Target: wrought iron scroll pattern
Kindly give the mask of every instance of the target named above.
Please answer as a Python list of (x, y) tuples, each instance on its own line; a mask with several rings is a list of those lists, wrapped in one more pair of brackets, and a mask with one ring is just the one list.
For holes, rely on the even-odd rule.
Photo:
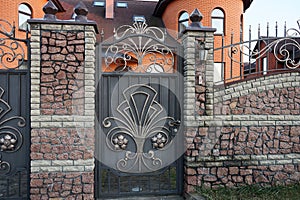
[[(159, 169), (162, 165), (163, 161), (160, 157), (156, 155), (156, 152), (167, 149), (172, 142), (172, 131), (170, 128), (175, 125), (175, 121), (173, 117), (166, 116), (163, 108), (155, 99), (157, 93), (151, 86), (140, 84), (136, 84), (123, 91), (124, 102), (123, 100), (116, 109), (117, 113), (114, 117), (108, 117), (103, 120), (103, 126), (108, 129), (106, 136), (106, 144), (113, 152), (124, 152), (124, 157), (118, 160), (116, 164), (117, 169), (124, 172), (128, 172), (135, 169), (139, 172)], [(146, 140), (150, 140), (152, 143), (152, 149), (146, 151), (145, 153), (144, 147)], [(130, 150), (126, 147), (130, 142), (134, 143), (135, 150)], [(138, 105), (137, 100), (142, 95), (144, 100), (142, 105)]]
[(121, 67), (118, 71), (124, 71), (145, 72), (152, 73), (152, 68), (148, 69), (150, 65), (156, 65), (163, 66), (165, 72), (171, 72), (174, 68), (175, 59), (172, 51), (169, 47), (164, 44), (166, 35), (162, 30), (156, 27), (150, 27), (144, 22), (135, 22), (132, 26), (124, 25), (118, 28), (114, 34), (115, 42), (107, 48), (104, 59), (106, 68), (110, 69), (114, 66)]
[[(2, 98), (4, 93), (4, 89), (0, 87), (0, 151), (4, 153), (10, 153), (18, 151), (21, 147), (23, 143), (23, 137), (20, 128), (25, 127), (26, 123), (25, 119), (23, 117), (19, 116), (5, 117), (12, 109), (10, 105), (5, 101)], [(9, 173), (11, 167), (10, 163), (7, 162), (2, 160), (2, 156), (0, 153), (0, 174), (4, 174)]]
[(299, 29), (293, 28), (288, 29), (287, 31), (287, 35), (291, 37), (299, 37), (300, 35), (300, 18), (297, 22), (298, 26)]
[[(300, 61), (297, 62), (293, 57), (292, 53), (298, 51), (300, 51), (300, 45), (298, 41), (294, 38), (284, 37), (286, 38), (281, 38), (276, 40), (269, 43), (263, 48), (259, 50), (251, 50), (248, 45), (244, 43), (239, 45), (234, 45), (234, 44), (227, 50), (228, 56), (232, 61), (236, 63), (243, 64), (243, 62), (239, 60), (235, 59), (235, 55), (237, 55), (240, 53), (245, 56), (249, 56), (252, 59), (258, 60), (259, 59), (265, 57), (267, 53), (272, 52), (273, 52), (275, 58), (280, 62), (285, 63), (286, 67), (290, 69), (295, 69), (299, 67), (300, 65)], [(294, 52), (292, 52), (287, 49), (293, 49), (293, 51)]]
[[(258, 39), (254, 39), (247, 41), (243, 41), (241, 38), (239, 43), (233, 43), (234, 34), (232, 32), (232, 42), (228, 45), (224, 45), (214, 49), (215, 54), (221, 53), (222, 57), (220, 62), (233, 62), (226, 65), (226, 72), (231, 72), (239, 65), (241, 68), (246, 66), (252, 68), (251, 64), (256, 65), (256, 71), (252, 72), (248, 72), (244, 75), (255, 74), (260, 74), (263, 70), (258, 68), (262, 66), (261, 59), (265, 57), (273, 58), (274, 57), (278, 64), (273, 68), (269, 70), (271, 71), (291, 69), (292, 70), (300, 67), (300, 61), (299, 57), (300, 47), (300, 20), (297, 21), (299, 28), (290, 28), (286, 30), (286, 26), (284, 29), (284, 37), (278, 37), (277, 34), (278, 30), (276, 25), (275, 29), (276, 37), (269, 37), (269, 27), (267, 27), (267, 36), (261, 36), (260, 29), (259, 27), (258, 32)], [(230, 75), (230, 77), (225, 73), (226, 77), (224, 81), (236, 80), (243, 77), (242, 71), (240, 75)], [(250, 26), (249, 33), (249, 38), (251, 38), (252, 31)], [(258, 46), (253, 49), (253, 44)]]
[(15, 27), (8, 22), (8, 21), (0, 19), (0, 69), (16, 69), (22, 66), (25, 60), (25, 51), (21, 44), (27, 41), (23, 40), (14, 38)]

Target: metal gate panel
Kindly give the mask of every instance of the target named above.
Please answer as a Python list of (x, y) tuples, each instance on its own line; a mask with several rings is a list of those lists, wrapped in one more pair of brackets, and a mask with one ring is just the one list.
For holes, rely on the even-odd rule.
[(0, 25), (2, 28), (0, 31), (0, 199), (29, 199), (29, 167), (30, 161), (29, 157), (30, 147), (30, 119), (29, 110), (30, 105), (29, 62), (24, 62), (29, 55), (28, 39), (18, 39), (14, 38), (14, 27), (5, 20), (0, 20)]
[(28, 73), (23, 71), (10, 72), (4, 72), (0, 70), (0, 150), (0, 198), (7, 199), (13, 198), (27, 199), (29, 191), (28, 187), (29, 173), (29, 148), (30, 140), (29, 117)]
[[(96, 150), (104, 153), (96, 157), (102, 157), (97, 164), (96, 182), (98, 183), (96, 191), (98, 197), (128, 196), (135, 195), (158, 195), (181, 194), (182, 190), (182, 175), (183, 177), (182, 168), (183, 164), (181, 159), (179, 159), (165, 167), (155, 171), (146, 173), (127, 173), (107, 166), (100, 161), (104, 159), (112, 159), (111, 155), (99, 150)], [(172, 116), (176, 120), (180, 121), (181, 117), (180, 105), (180, 100), (178, 94), (171, 94), (174, 92), (180, 92), (180, 83), (176, 74), (124, 74), (106, 73), (103, 74), (98, 85), (98, 93), (100, 97), (98, 100), (98, 121), (100, 126), (107, 116), (113, 116), (115, 111), (114, 111), (124, 99), (122, 93), (128, 88), (133, 85), (144, 85), (149, 86), (158, 92), (155, 100), (161, 104), (168, 116)], [(147, 144), (143, 152), (147, 152), (152, 146), (150, 139), (149, 139)], [(174, 151), (174, 155), (169, 154), (165, 156), (176, 158), (178, 152)], [(97, 146), (98, 148), (102, 148), (104, 144), (100, 141)], [(105, 139), (98, 136), (97, 140)], [(100, 127), (100, 131), (107, 131)], [(103, 156), (108, 156), (108, 158), (103, 158)]]
[(126, 25), (119, 27), (111, 40), (104, 41), (97, 48), (98, 77), (96, 101), (96, 107), (98, 130), (96, 136), (96, 197), (99, 198), (150, 195), (177, 195), (182, 193), (183, 179), (183, 163), (182, 159), (183, 149), (183, 127), (180, 121), (182, 117), (181, 109), (182, 97), (182, 79), (181, 74), (182, 60), (180, 56), (181, 45), (168, 36), (167, 32), (155, 27), (148, 27), (145, 22), (135, 22), (132, 26)]

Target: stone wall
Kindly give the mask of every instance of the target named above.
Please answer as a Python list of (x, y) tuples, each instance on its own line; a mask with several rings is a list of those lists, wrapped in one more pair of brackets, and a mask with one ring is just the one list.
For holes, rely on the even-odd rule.
[(82, 115), (84, 108), (84, 84), (83, 86), (84, 78), (84, 65), (85, 51), (84, 44), (85, 44), (83, 31), (41, 31), (41, 59), (42, 57), (41, 65), (42, 69), (41, 74), (41, 113), (47, 115), (54, 115), (75, 114)]
[(94, 159), (95, 139), (94, 124), (95, 68), (95, 25), (90, 23), (63, 21), (31, 20), (31, 125), (32, 129), (31, 134), (31, 168), (30, 195), (31, 199), (49, 199), (53, 198), (68, 199), (94, 199)]
[[(201, 115), (195, 112), (196, 117), (198, 121), (198, 125), (187, 130), (187, 139), (188, 149), (186, 153), (186, 164), (185, 169), (187, 188), (190, 192), (195, 191), (200, 186), (213, 187), (251, 185), (249, 184), (270, 185), (298, 183), (300, 180), (300, 125), (299, 121), (300, 95), (300, 83), (299, 72), (291, 72), (289, 73), (272, 75), (221, 87), (216, 85), (213, 92), (214, 100), (214, 116)], [(195, 105), (199, 105), (199, 100), (197, 92), (195, 94)]]

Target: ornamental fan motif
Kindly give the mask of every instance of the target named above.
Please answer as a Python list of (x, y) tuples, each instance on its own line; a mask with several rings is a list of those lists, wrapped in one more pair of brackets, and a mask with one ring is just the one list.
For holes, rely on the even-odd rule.
[[(153, 88), (147, 85), (137, 84), (126, 89), (123, 93), (124, 101), (122, 101), (116, 109), (116, 112), (113, 117), (108, 117), (103, 120), (103, 126), (108, 129), (106, 136), (106, 144), (108, 148), (115, 152), (123, 152), (122, 157), (116, 162), (116, 168), (121, 171), (126, 172), (133, 170), (137, 172), (153, 170), (157, 170), (163, 165), (163, 161), (157, 154), (161, 151), (165, 150), (172, 142), (172, 127), (176, 125), (174, 118), (167, 115), (163, 107), (155, 100), (157, 93)], [(150, 144), (150, 148), (146, 148), (147, 144)]]

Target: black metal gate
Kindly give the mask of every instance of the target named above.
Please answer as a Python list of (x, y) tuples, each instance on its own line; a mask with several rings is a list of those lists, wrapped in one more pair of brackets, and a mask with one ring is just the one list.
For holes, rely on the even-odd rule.
[(28, 39), (18, 39), (14, 38), (14, 28), (11, 24), (4, 20), (0, 20), (0, 199), (29, 199), (29, 162), (30, 136), (29, 103), (30, 99), (29, 90), (30, 92), (29, 75), (29, 62), (27, 61), (29, 49)]
[(96, 198), (143, 195), (162, 195), (181, 194), (183, 183), (183, 165), (181, 157), (183, 150), (183, 140), (182, 127), (180, 122), (182, 113), (181, 108), (182, 77), (179, 70), (181, 65), (180, 46), (177, 42), (170, 42), (163, 31), (154, 27), (148, 27), (145, 23), (137, 22), (130, 26), (123, 26), (117, 30), (112, 42), (103, 42), (99, 47), (99, 81), (97, 85), (97, 93), (96, 104), (98, 124), (97, 145), (96, 156), (98, 160), (96, 164)]

